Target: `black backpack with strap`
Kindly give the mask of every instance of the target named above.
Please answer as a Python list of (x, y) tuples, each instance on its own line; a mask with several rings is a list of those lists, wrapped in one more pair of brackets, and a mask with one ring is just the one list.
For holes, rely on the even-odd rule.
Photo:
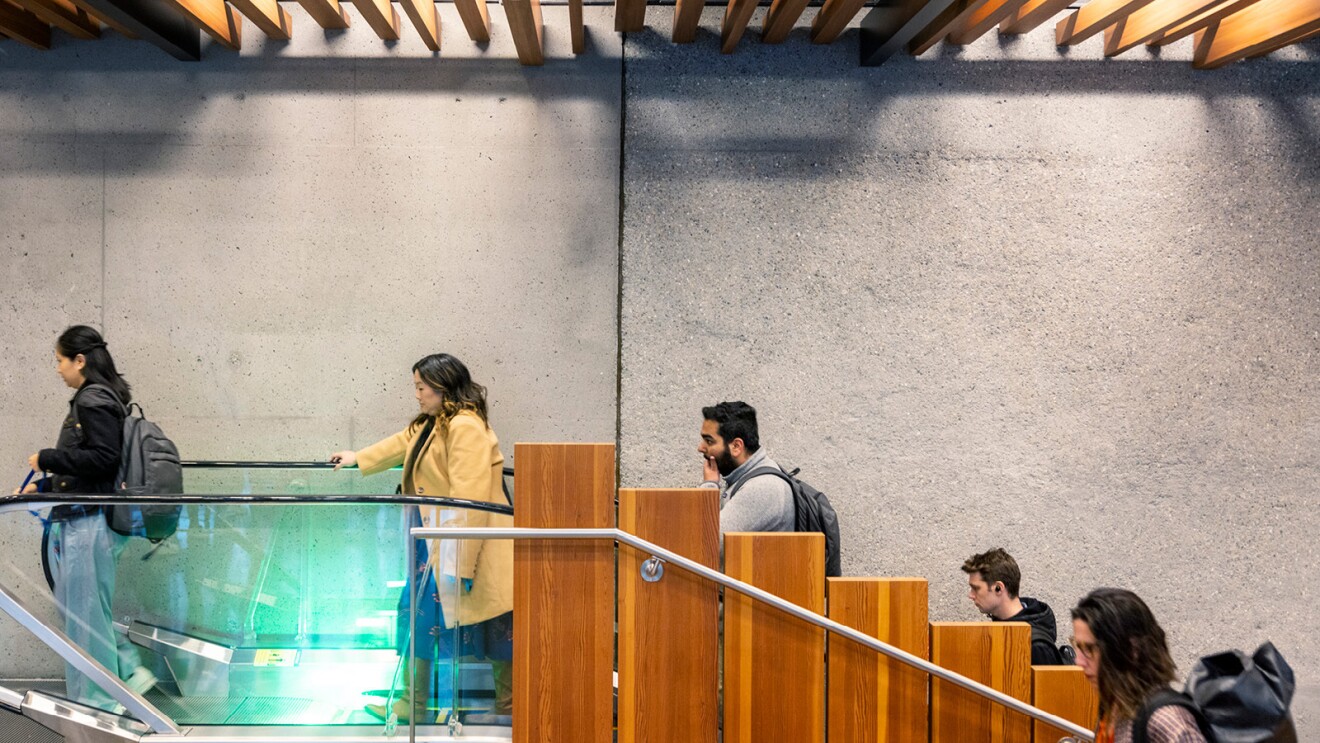
[(1156, 710), (1164, 706), (1181, 706), (1191, 712), (1209, 743), (1297, 743), (1298, 737), (1289, 709), (1295, 689), (1295, 677), (1291, 668), (1272, 643), (1266, 642), (1250, 656), (1241, 651), (1232, 650), (1201, 658), (1194, 667), (1185, 685), (1185, 694), (1166, 689), (1155, 695), (1138, 714), (1133, 726), (1133, 743), (1148, 743), (1147, 724)]
[[(177, 495), (183, 492), (182, 466), (177, 448), (156, 424), (145, 418), (141, 406), (134, 403), (124, 408), (123, 439), (115, 493), (130, 498), (135, 495)], [(134, 505), (112, 505), (106, 509), (105, 517), (111, 529), (124, 536), (140, 536), (156, 542), (172, 536), (177, 529), (182, 509), (179, 505), (157, 504)], [(113, 391), (103, 385), (91, 384), (84, 388), (95, 387), (108, 391), (114, 400), (119, 400)], [(131, 411), (135, 406), (138, 412), (136, 418)]]
[(789, 485), (793, 495), (795, 518), (795, 532), (818, 533), (825, 535), (826, 561), (826, 576), (831, 577), (841, 577), (841, 554), (840, 535), (837, 515), (826, 496), (818, 490), (796, 478), (798, 468), (789, 473), (775, 467), (760, 467), (747, 474), (729, 494), (730, 499), (748, 480), (761, 475), (773, 475), (783, 480)]

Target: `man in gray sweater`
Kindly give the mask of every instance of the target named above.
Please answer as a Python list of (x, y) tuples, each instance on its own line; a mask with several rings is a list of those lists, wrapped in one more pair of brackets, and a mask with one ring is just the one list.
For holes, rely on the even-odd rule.
[(720, 533), (740, 532), (795, 531), (795, 512), (792, 491), (787, 481), (767, 473), (754, 477), (748, 477), (757, 468), (780, 468), (760, 446), (755, 410), (743, 401), (723, 402), (702, 409), (704, 418), (698, 450), (704, 458), (702, 487), (721, 488)]

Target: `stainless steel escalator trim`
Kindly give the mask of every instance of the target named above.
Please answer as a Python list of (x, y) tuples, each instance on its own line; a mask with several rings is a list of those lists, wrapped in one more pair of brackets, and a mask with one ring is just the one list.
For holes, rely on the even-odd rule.
[(36, 690), (27, 692), (22, 707), (22, 715), (63, 736), (66, 743), (138, 743), (151, 729), (139, 721), (42, 693)]
[(85, 675), (141, 721), (145, 722), (153, 732), (177, 734), (180, 730), (170, 719), (148, 701), (128, 688), (121, 680), (70, 640), (60, 629), (49, 626), (30, 612), (20, 599), (4, 586), (0, 584), (0, 610), (12, 618), (35, 635), (41, 642), (54, 651), (69, 664)]
[(22, 706), (24, 698), (24, 694), (0, 685), (0, 706), (4, 706), (12, 711), (21, 713)]
[(665, 561), (734, 591), (771, 606), (783, 612), (845, 638), (1037, 720), (1054, 726), (1085, 741), (1095, 741), (1094, 733), (1065, 719), (1046, 712), (1013, 697), (866, 635), (856, 630), (809, 611), (754, 586), (734, 579), (671, 551), (619, 529), (528, 528), (524, 527), (505, 528), (477, 527), (449, 528), (415, 527), (410, 532), (414, 538), (485, 539), (564, 539), (613, 540), (661, 558)]

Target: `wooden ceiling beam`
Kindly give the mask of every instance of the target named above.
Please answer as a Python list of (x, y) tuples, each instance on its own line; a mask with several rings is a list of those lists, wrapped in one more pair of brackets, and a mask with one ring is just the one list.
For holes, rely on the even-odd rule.
[(50, 49), (51, 27), (31, 12), (3, 0), (0, 0), (0, 33), (37, 50), (46, 50)]
[(1257, 2), (1257, 0), (1220, 0), (1215, 6), (1201, 13), (1166, 31), (1158, 37), (1147, 42), (1150, 46), (1163, 46), (1185, 38), (1221, 19)]
[(677, 43), (690, 43), (694, 41), (699, 27), (700, 18), (705, 4), (705, 0), (676, 0), (673, 23), (672, 42)]
[(1065, 9), (1070, 5), (1071, 0), (1027, 0), (1018, 10), (1011, 14), (1002, 21), (1000, 27), (1000, 35), (1018, 35), (1027, 33), (1037, 28)]
[(354, 5), (367, 23), (381, 40), (398, 40), (400, 36), (400, 19), (397, 11), (389, 0), (352, 0)]
[(861, 22), (861, 37), (859, 45), (859, 55), (862, 66), (876, 66), (898, 53), (908, 48), (909, 44), (942, 13), (954, 4), (954, 0), (878, 0)]
[(133, 36), (150, 42), (177, 59), (185, 61), (199, 61), (201, 53), (201, 36), (196, 23), (179, 11), (176, 5), (158, 0), (75, 0), (86, 7), (95, 15), (107, 20), (107, 25), (117, 24), (127, 29)]
[(226, 47), (238, 51), (241, 46), (242, 17), (223, 0), (166, 0), (166, 2), (179, 10), (190, 20), (219, 43)]
[(1320, 0), (1261, 0), (1248, 8), (1218, 21), (1197, 33), (1193, 62), (1197, 69), (1214, 69), (1250, 57), (1265, 54), (1291, 44), (1320, 30)]
[(98, 22), (108, 27), (127, 38), (134, 39), (139, 38), (138, 35), (126, 26), (113, 18), (101, 12), (84, 0), (72, 0), (73, 4), (80, 8)]
[(544, 65), (543, 26), (541, 9), (539, 0), (503, 0), (507, 20), (520, 63), (529, 66)]
[[(1223, 0), (1157, 0), (1121, 19), (1104, 31), (1104, 54), (1108, 57), (1117, 55), (1158, 38), (1168, 31), (1223, 6)], [(1249, 5), (1256, 0), (1242, 0), (1242, 5)]]
[(350, 27), (350, 16), (339, 0), (298, 0), (299, 4), (318, 25), (325, 29), (345, 29)]
[[(1308, 33), (1303, 33), (1290, 40), (1283, 44), (1278, 48), (1302, 43), (1308, 41), (1313, 38), (1320, 37), (1320, 28)], [(1278, 51), (1276, 47), (1275, 49), (1269, 49), (1257, 52), (1248, 56), (1247, 59), (1254, 59), (1266, 56), (1274, 51)]]
[(84, 10), (68, 0), (10, 0), (15, 4), (37, 16), (41, 21), (80, 39), (89, 40), (99, 38), (101, 30), (99, 22)]
[(808, 5), (808, 0), (773, 0), (762, 27), (762, 42), (774, 44), (783, 43)]
[(956, 0), (937, 16), (935, 21), (920, 32), (909, 44), (909, 52), (915, 56), (926, 52), (956, 29), (960, 28), (979, 10), (992, 0)]
[(866, 4), (866, 0), (826, 0), (813, 21), (810, 33), (811, 43), (820, 44), (832, 43), (847, 27), (852, 20)]
[(436, 9), (435, 0), (400, 0), (400, 4), (411, 22), (421, 37), (427, 48), (434, 52), (440, 52), (440, 31), (441, 25)]
[(1060, 46), (1078, 44), (1088, 39), (1128, 15), (1150, 4), (1153, 0), (1093, 0), (1060, 21), (1056, 26), (1056, 43)]
[(1024, 4), (1025, 0), (993, 0), (985, 3), (975, 11), (961, 24), (951, 31), (946, 41), (954, 45), (966, 45), (981, 37), (1005, 19), (1015, 14)]
[(615, 0), (614, 4), (615, 16), (615, 32), (638, 32), (644, 30), (645, 20), (646, 0)]
[(229, 0), (235, 8), (250, 20), (268, 37), (279, 40), (289, 40), (291, 36), (292, 20), (288, 13), (281, 8), (276, 0)]
[(757, 0), (728, 0), (728, 2), (721, 26), (721, 53), (730, 54), (735, 50), (758, 4)]
[(491, 27), (489, 12), (486, 0), (454, 0), (454, 4), (466, 29), (471, 40), (480, 43), (489, 42)]

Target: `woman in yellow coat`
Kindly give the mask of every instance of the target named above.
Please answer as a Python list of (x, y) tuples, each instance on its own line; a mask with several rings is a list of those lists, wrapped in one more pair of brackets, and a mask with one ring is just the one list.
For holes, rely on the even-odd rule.
[[(431, 662), (436, 653), (453, 658), (470, 655), (490, 660), (496, 688), (495, 715), (512, 713), (512, 675), (513, 548), (511, 540), (431, 540), (427, 545), (425, 562), (418, 568), (427, 579), (414, 610), (416, 657), (405, 677), (405, 690), (392, 708), (400, 720), (422, 720), (430, 694)], [(503, 459), (497, 438), (487, 422), (486, 389), (473, 381), (464, 363), (449, 354), (433, 354), (413, 365), (413, 380), (420, 413), (405, 430), (359, 451), (339, 451), (330, 459), (340, 467), (356, 464), (365, 477), (402, 464), (404, 494), (503, 503)], [(512, 526), (512, 517), (473, 509), (420, 506), (421, 523), (428, 527)], [(369, 705), (367, 709), (383, 719), (390, 711), (379, 705)], [(455, 626), (459, 627), (460, 647), (454, 648), (450, 640)]]

